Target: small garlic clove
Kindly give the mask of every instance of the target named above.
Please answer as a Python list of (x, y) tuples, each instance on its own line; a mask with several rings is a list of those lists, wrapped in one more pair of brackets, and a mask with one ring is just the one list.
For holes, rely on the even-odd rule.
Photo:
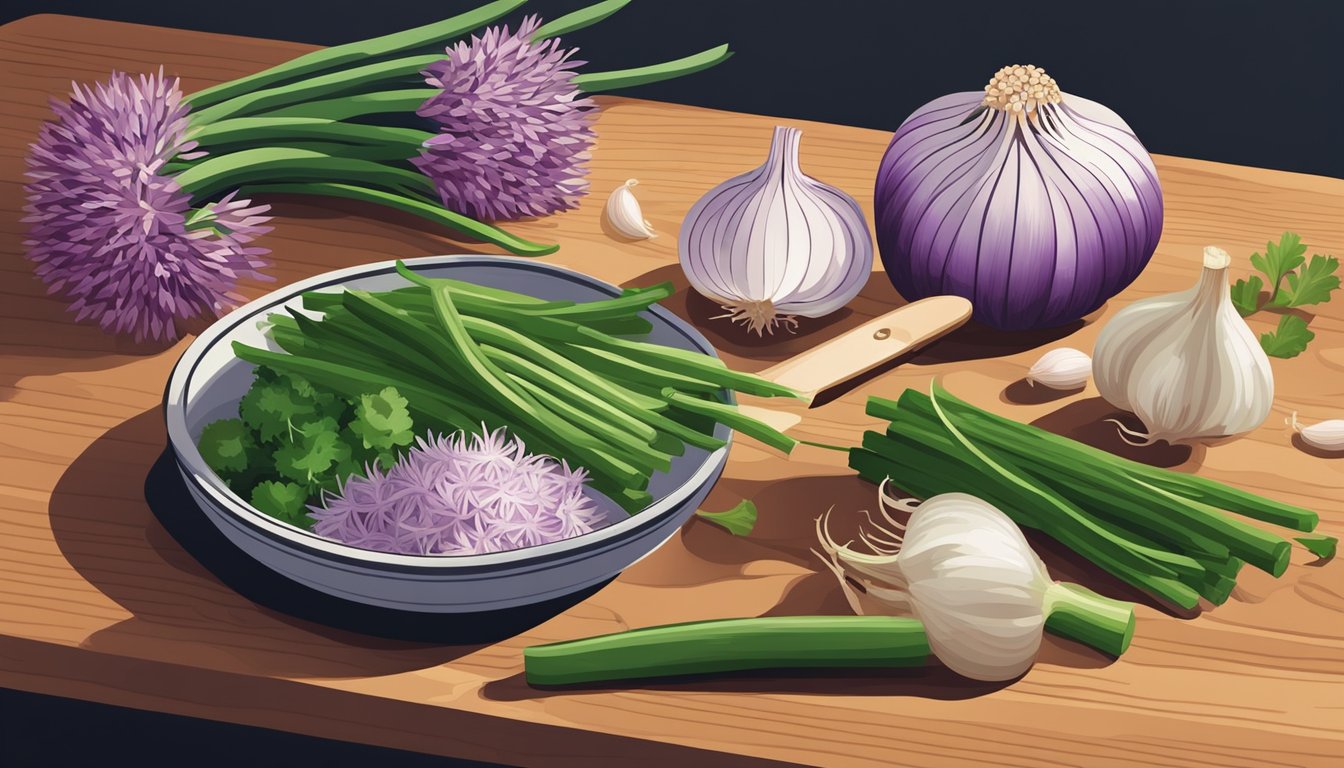
[(1043, 355), (1030, 369), (1026, 377), (1028, 382), (1034, 384), (1038, 383), (1055, 390), (1073, 390), (1084, 386), (1091, 373), (1092, 360), (1088, 355), (1074, 348), (1063, 347), (1052, 350)]
[(1296, 411), (1291, 415), (1290, 424), (1306, 445), (1325, 452), (1344, 452), (1344, 419), (1333, 419), (1310, 425), (1303, 425), (1298, 421)]
[(628, 179), (624, 184), (616, 188), (609, 196), (605, 208), (606, 219), (614, 230), (625, 237), (640, 239), (649, 239), (657, 236), (649, 222), (643, 217), (642, 209), (632, 190), (639, 182), (635, 179)]

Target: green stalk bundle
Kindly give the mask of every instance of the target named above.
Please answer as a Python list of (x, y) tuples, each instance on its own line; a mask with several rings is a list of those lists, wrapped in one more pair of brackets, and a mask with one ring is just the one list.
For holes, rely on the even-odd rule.
[(954, 397), (935, 383), (928, 395), (909, 389), (896, 401), (870, 397), (867, 413), (891, 422), (884, 432), (866, 432), (861, 447), (850, 449), (850, 466), (873, 483), (890, 478), (893, 484), (920, 498), (955, 491), (971, 493), (999, 507), (1021, 526), (1040, 530), (1122, 580), (1167, 603), (1190, 610), (1203, 598), (1217, 605), (1227, 600), (1243, 563), (1279, 577), (1287, 568), (1293, 542), (1239, 518), (1246, 517), (1303, 532), (1313, 531), (1319, 518), (1311, 511), (1260, 497), (1204, 478), (1133, 462), (1054, 434), (989, 413)]

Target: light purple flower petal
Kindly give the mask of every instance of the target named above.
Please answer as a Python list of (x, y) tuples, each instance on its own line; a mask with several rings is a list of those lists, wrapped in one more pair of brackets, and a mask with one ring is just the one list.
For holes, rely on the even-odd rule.
[(77, 320), (93, 319), (107, 332), (132, 334), (135, 338), (173, 339), (177, 337), (176, 320), (219, 313), (243, 300), (234, 290), (240, 278), (259, 277), (266, 249), (246, 245), (267, 230), (266, 206), (254, 206), (232, 194), (192, 211), (189, 197), (161, 168), (171, 160), (198, 155), (195, 143), (186, 139), (187, 112), (176, 78), (166, 79), (161, 72), (137, 77), (119, 71), (92, 87), (75, 84), (69, 102), (52, 101), (55, 119), (43, 125), (27, 159), (25, 222), (30, 225), (27, 254), (50, 292), (63, 294)]
[(445, 208), (484, 220), (503, 220), (542, 215), (572, 208), (588, 190), (585, 165), (595, 138), (589, 114), (597, 105), (572, 83), (576, 67), (584, 63), (570, 59), (577, 49), (562, 49), (558, 40), (531, 41), (541, 19), (534, 16), (525, 19), (514, 34), (506, 27), (491, 27), (481, 35), (447, 50), (447, 57), (422, 72), (427, 83), (442, 90), (418, 108), (418, 115), (436, 122), (439, 132), (411, 162), (434, 181)]

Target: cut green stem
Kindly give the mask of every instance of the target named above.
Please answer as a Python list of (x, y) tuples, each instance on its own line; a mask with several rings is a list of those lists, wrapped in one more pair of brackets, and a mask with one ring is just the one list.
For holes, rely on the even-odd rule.
[(1132, 603), (1119, 601), (1104, 597), (1080, 585), (1069, 583), (1054, 583), (1047, 589), (1043, 611), (1047, 618), (1044, 628), (1053, 634), (1079, 642), (1117, 657), (1128, 649), (1134, 633), (1136, 621)]
[(922, 666), (931, 652), (922, 625), (916, 619), (880, 616), (814, 616), (731, 619), (661, 626), (548, 645), (528, 647), (524, 652), (526, 680), (533, 685), (557, 686), (645, 678), (769, 669), (820, 668), (894, 668)]

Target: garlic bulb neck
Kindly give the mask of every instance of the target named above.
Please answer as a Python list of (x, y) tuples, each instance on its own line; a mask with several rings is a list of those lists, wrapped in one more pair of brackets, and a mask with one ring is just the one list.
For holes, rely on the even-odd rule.
[(991, 79), (985, 89), (984, 105), (1003, 112), (1032, 113), (1041, 105), (1062, 103), (1063, 96), (1055, 80), (1047, 75), (1044, 70), (1032, 65), (1010, 65), (1000, 69)]

